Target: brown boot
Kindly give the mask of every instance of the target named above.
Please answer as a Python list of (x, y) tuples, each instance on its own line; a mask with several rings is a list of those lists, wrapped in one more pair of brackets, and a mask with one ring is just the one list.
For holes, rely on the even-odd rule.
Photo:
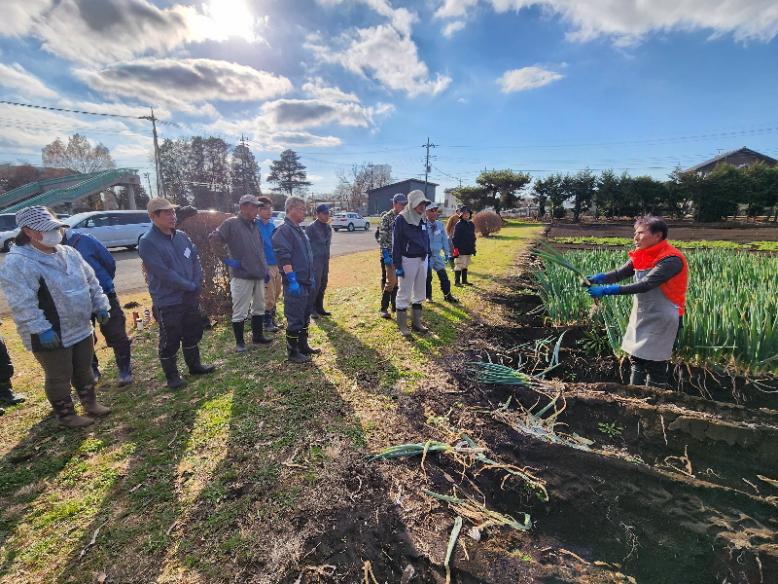
[(111, 413), (111, 409), (102, 405), (97, 402), (94, 386), (87, 386), (87, 387), (76, 390), (80, 401), (82, 405), (90, 416), (104, 416)]
[(94, 422), (93, 418), (76, 415), (72, 399), (68, 398), (52, 402), (52, 406), (59, 425), (69, 428), (80, 428), (92, 425)]

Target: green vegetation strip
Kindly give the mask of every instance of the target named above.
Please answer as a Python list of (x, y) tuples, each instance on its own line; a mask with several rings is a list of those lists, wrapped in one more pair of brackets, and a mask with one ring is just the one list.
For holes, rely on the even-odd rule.
[[(691, 360), (727, 366), (753, 373), (778, 373), (778, 257), (719, 250), (699, 250), (688, 253), (690, 280), (686, 311), (677, 346), (678, 354)], [(535, 273), (550, 320), (559, 325), (598, 322), (593, 315), (598, 310), (583, 288), (578, 277), (557, 263), (545, 262), (545, 269)], [(626, 262), (624, 251), (608, 250), (588, 250), (566, 252), (565, 258), (586, 274), (612, 270)], [(620, 336), (626, 328), (632, 300), (628, 295), (604, 298), (600, 306), (610, 312), (606, 320), (614, 323)]]
[[(722, 249), (747, 250), (769, 252), (778, 252), (778, 241), (755, 241), (748, 243), (741, 243), (723, 240), (700, 240), (698, 241), (672, 241), (673, 245), (681, 249)], [(572, 236), (568, 237), (553, 237), (553, 242), (557, 244), (588, 245), (619, 246), (617, 247), (631, 246), (633, 242), (632, 238), (620, 237)]]

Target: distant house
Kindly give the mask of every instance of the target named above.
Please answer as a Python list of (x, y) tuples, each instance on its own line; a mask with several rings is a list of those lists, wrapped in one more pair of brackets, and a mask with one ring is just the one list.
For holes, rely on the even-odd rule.
[[(393, 195), (399, 193), (407, 194), (414, 190), (418, 190), (425, 191), (425, 181), (416, 179), (408, 179), (399, 182), (368, 190), (368, 215), (375, 216), (391, 208)], [(432, 201), (435, 201), (437, 183), (427, 182), (426, 187), (427, 198)]]
[(726, 164), (731, 165), (737, 168), (745, 168), (761, 162), (762, 163), (772, 167), (778, 165), (778, 160), (745, 147), (720, 155), (686, 170), (687, 173), (696, 173), (704, 177), (710, 173), (718, 166), (722, 164)]

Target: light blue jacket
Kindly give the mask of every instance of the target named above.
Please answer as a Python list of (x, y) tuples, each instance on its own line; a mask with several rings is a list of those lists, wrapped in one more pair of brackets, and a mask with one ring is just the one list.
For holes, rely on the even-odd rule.
[[(445, 261), (451, 255), (448, 236), (447, 235), (442, 221), (438, 220), (434, 222), (428, 222), (428, 232), (429, 236), (431, 253), (429, 263), (432, 270), (437, 271), (445, 269)], [(444, 254), (441, 256), (441, 251)]]
[(37, 340), (39, 334), (53, 328), (59, 335), (64, 348), (70, 347), (90, 336), (93, 332), (91, 317), (97, 311), (110, 309), (109, 301), (103, 292), (94, 271), (76, 250), (70, 246), (56, 245), (53, 255), (40, 251), (30, 245), (18, 245), (12, 247), (0, 272), (0, 280), (20, 336), (27, 350), (42, 350)]

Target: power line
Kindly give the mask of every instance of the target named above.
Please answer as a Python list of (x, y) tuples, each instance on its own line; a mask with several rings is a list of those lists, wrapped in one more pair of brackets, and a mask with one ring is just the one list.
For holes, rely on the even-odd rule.
[[(63, 108), (33, 104), (24, 103), (5, 100), (0, 100), (0, 104), (43, 110), (96, 116), (140, 120), (150, 120), (150, 116), (137, 116), (122, 114), (103, 112), (96, 112)], [(157, 120), (157, 123), (179, 127), (181, 126), (174, 122)]]

